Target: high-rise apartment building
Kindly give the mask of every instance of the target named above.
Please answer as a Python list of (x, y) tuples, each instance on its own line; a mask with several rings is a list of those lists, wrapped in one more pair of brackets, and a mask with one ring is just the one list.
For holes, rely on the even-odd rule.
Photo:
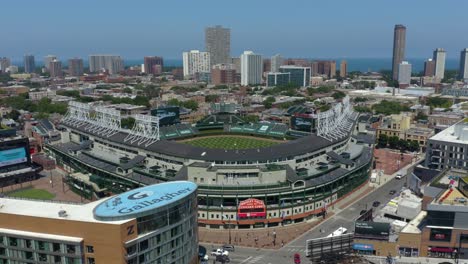
[(62, 66), (61, 61), (60, 61), (56, 59), (54, 60), (49, 62), (49, 69), (50, 75), (52, 78), (56, 78), (64, 76), (63, 75)]
[(332, 78), (336, 76), (336, 61), (314, 61), (312, 64), (312, 75), (314, 76), (325, 75), (329, 78)]
[(207, 27), (205, 30), (205, 45), (206, 51), (210, 53), (211, 65), (222, 64), (230, 63), (230, 29), (218, 25), (214, 27)]
[(231, 57), (231, 61), (230, 63), (234, 65), (235, 65), (235, 67), (236, 73), (240, 74), (241, 70), (241, 64), (240, 57), (233, 57), (232, 59)]
[(154, 56), (148, 56), (144, 57), (144, 72), (148, 74), (159, 75), (162, 73), (163, 67), (163, 59), (162, 57)]
[(311, 72), (311, 68), (309, 67), (303, 67), (291, 65), (284, 65), (280, 67), (280, 72), (285, 73), (289, 73), (290, 77), (289, 78), (289, 82), (300, 87), (305, 87), (309, 86), (310, 82)]
[(347, 62), (346, 60), (342, 60), (340, 64), (340, 77), (345, 78), (347, 75)]
[(24, 58), (24, 72), (29, 73), (34, 73), (35, 69), (35, 60), (34, 55), (25, 55)]
[(430, 77), (434, 76), (435, 70), (435, 61), (432, 59), (430, 58), (424, 62), (424, 76)]
[(9, 58), (5, 57), (1, 57), (3, 58), (0, 58), (0, 70), (3, 74), (4, 73), (8, 70), (6, 69), (11, 66), (11, 62)]
[(399, 66), (401, 63), (405, 58), (406, 35), (406, 27), (402, 25), (395, 25), (394, 32), (393, 52), (392, 69), (392, 74), (393, 80), (397, 80), (398, 78), (398, 70)]
[(44, 62), (44, 66), (49, 72), (50, 70), (50, 63), (55, 60), (57, 60), (57, 56), (53, 55), (49, 55), (45, 56), (43, 62)]
[(108, 72), (110, 73), (108, 74), (116, 74), (124, 70), (124, 66), (122, 58), (120, 56), (112, 55), (90, 55), (89, 58), (89, 71), (92, 72), (98, 72), (104, 70)]
[(280, 54), (277, 54), (271, 57), (271, 72), (279, 72), (280, 66), (282, 65), (283, 61), (283, 59)]
[(441, 48), (437, 48), (434, 52), (433, 55), (433, 59), (435, 62), (435, 67), (434, 76), (440, 79), (442, 79), (444, 78), (445, 68), (445, 64), (446, 54), (445, 50)]
[(183, 64), (184, 78), (186, 79), (193, 78), (196, 73), (207, 73), (211, 72), (210, 61), (211, 57), (209, 52), (201, 52), (198, 50), (192, 50), (188, 52), (183, 52)]
[(251, 51), (245, 51), (241, 56), (241, 85), (247, 86), (248, 85), (256, 85), (262, 83), (263, 63), (262, 56), (255, 53)]
[(68, 60), (68, 65), (69, 75), (74, 76), (79, 76), (83, 75), (84, 70), (83, 69), (83, 60), (80, 58), (73, 58)]
[(270, 72), (271, 70), (271, 60), (269, 58), (265, 58), (264, 60), (263, 58), (263, 72)]
[(460, 63), (459, 74), (459, 78), (462, 80), (468, 80), (468, 48), (466, 48), (462, 50), (460, 56)]
[(409, 85), (411, 80), (412, 65), (406, 61), (402, 61), (399, 65), (398, 72), (398, 79), (397, 79), (400, 85)]
[(212, 67), (211, 72), (211, 81), (213, 85), (231, 84), (236, 83), (236, 74), (235, 65), (231, 64), (217, 64)]

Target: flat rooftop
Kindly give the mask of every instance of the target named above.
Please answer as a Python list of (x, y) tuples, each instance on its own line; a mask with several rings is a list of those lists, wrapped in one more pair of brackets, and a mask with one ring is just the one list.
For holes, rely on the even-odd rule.
[(468, 123), (462, 121), (462, 122), (451, 126), (435, 135), (430, 138), (432, 140), (450, 142), (455, 143), (468, 144)]
[[(115, 221), (100, 221), (94, 218), (93, 209), (99, 204), (103, 202), (103, 199), (86, 204), (76, 204), (56, 202), (50, 201), (32, 200), (12, 198), (0, 198), (0, 213), (6, 214), (27, 216), (75, 221), (114, 224), (119, 225), (132, 220), (130, 219)], [(59, 211), (63, 211), (66, 211), (66, 217), (59, 217)]]
[(419, 234), (422, 232), (420, 228), (419, 227), (421, 223), (425, 218), (427, 214), (427, 212), (425, 211), (421, 211), (418, 215), (405, 226), (401, 231), (401, 233), (410, 233)]

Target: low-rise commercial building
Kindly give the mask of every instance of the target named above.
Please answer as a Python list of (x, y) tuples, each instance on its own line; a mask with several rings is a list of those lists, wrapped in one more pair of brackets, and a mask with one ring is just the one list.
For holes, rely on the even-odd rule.
[(0, 263), (69, 263), (78, 264), (113, 263), (117, 264), (160, 263), (195, 264), (198, 260), (197, 201), (197, 187), (194, 183), (180, 181), (147, 186), (132, 190), (110, 198), (86, 204), (73, 204), (56, 202), (25, 200), (10, 198), (1, 198), (0, 219)]

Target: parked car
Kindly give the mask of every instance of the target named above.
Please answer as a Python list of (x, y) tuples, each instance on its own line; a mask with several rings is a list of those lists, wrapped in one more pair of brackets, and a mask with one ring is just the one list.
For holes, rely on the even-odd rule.
[(393, 195), (397, 192), (395, 190), (391, 190), (389, 193), (389, 195)]
[(378, 201), (374, 201), (372, 205), (374, 206), (372, 207), (378, 207), (381, 203)]
[(295, 253), (294, 256), (294, 264), (301, 264), (301, 260), (300, 255), (299, 253)]
[(235, 250), (235, 249), (234, 245), (228, 244), (226, 244), (222, 246), (222, 249), (226, 251), (234, 252)]

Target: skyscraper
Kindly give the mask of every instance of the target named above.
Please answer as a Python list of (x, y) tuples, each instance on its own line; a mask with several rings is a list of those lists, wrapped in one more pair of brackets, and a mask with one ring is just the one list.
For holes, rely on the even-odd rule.
[(27, 73), (33, 73), (35, 70), (35, 60), (34, 55), (25, 55), (24, 58), (24, 71)]
[(148, 74), (158, 75), (162, 73), (163, 67), (163, 59), (162, 57), (154, 56), (148, 56), (144, 57), (144, 72)]
[(277, 54), (271, 57), (271, 72), (279, 72), (280, 66), (282, 65), (283, 61), (283, 59), (280, 54)]
[(411, 81), (411, 79), (412, 65), (410, 64), (406, 61), (402, 61), (399, 65), (398, 74), (398, 81), (400, 85), (409, 85)]
[(205, 30), (205, 45), (206, 51), (210, 53), (211, 66), (212, 65), (230, 63), (230, 29), (218, 25), (214, 27), (207, 27)]
[(11, 62), (9, 58), (5, 57), (1, 57), (3, 58), (0, 58), (0, 71), (4, 73), (6, 72), (7, 68), (11, 66)]
[(49, 67), (50, 75), (52, 78), (62, 77), (63, 75), (62, 66), (61, 61), (60, 61), (56, 59), (49, 63)]
[(54, 55), (48, 55), (44, 57), (44, 66), (49, 72), (50, 70), (50, 63), (55, 60), (57, 60), (57, 57)]
[(251, 51), (245, 51), (241, 56), (241, 85), (247, 86), (248, 85), (252, 85), (261, 84), (262, 82), (263, 65), (262, 56), (254, 53)]
[(398, 70), (400, 63), (404, 60), (405, 56), (406, 34), (406, 27), (402, 25), (395, 25), (394, 32), (393, 54), (392, 69), (392, 74), (393, 80), (397, 80), (398, 78)]
[(68, 65), (69, 75), (72, 76), (79, 76), (83, 75), (83, 60), (80, 58), (73, 58), (68, 60)]
[(189, 52), (183, 52), (183, 67), (184, 79), (194, 78), (196, 73), (211, 73), (211, 67), (210, 61), (211, 57), (209, 52), (201, 52), (198, 50), (192, 50)]
[(340, 64), (340, 77), (345, 78), (347, 75), (347, 62), (346, 60), (342, 60)]
[(442, 79), (444, 78), (445, 68), (445, 62), (446, 54), (445, 50), (441, 48), (437, 48), (434, 52), (433, 55), (433, 59), (435, 62), (435, 67), (434, 76), (440, 79)]
[(89, 71), (92, 72), (97, 72), (103, 70), (105, 70), (109, 72), (109, 74), (115, 74), (121, 72), (124, 68), (123, 61), (121, 57), (120, 56), (112, 55), (90, 55), (89, 58)]
[(430, 77), (434, 76), (435, 68), (435, 61), (432, 59), (430, 58), (424, 62), (424, 76), (429, 77)]
[(460, 56), (460, 65), (459, 74), (459, 78), (463, 80), (468, 80), (468, 48), (466, 48), (462, 50)]

